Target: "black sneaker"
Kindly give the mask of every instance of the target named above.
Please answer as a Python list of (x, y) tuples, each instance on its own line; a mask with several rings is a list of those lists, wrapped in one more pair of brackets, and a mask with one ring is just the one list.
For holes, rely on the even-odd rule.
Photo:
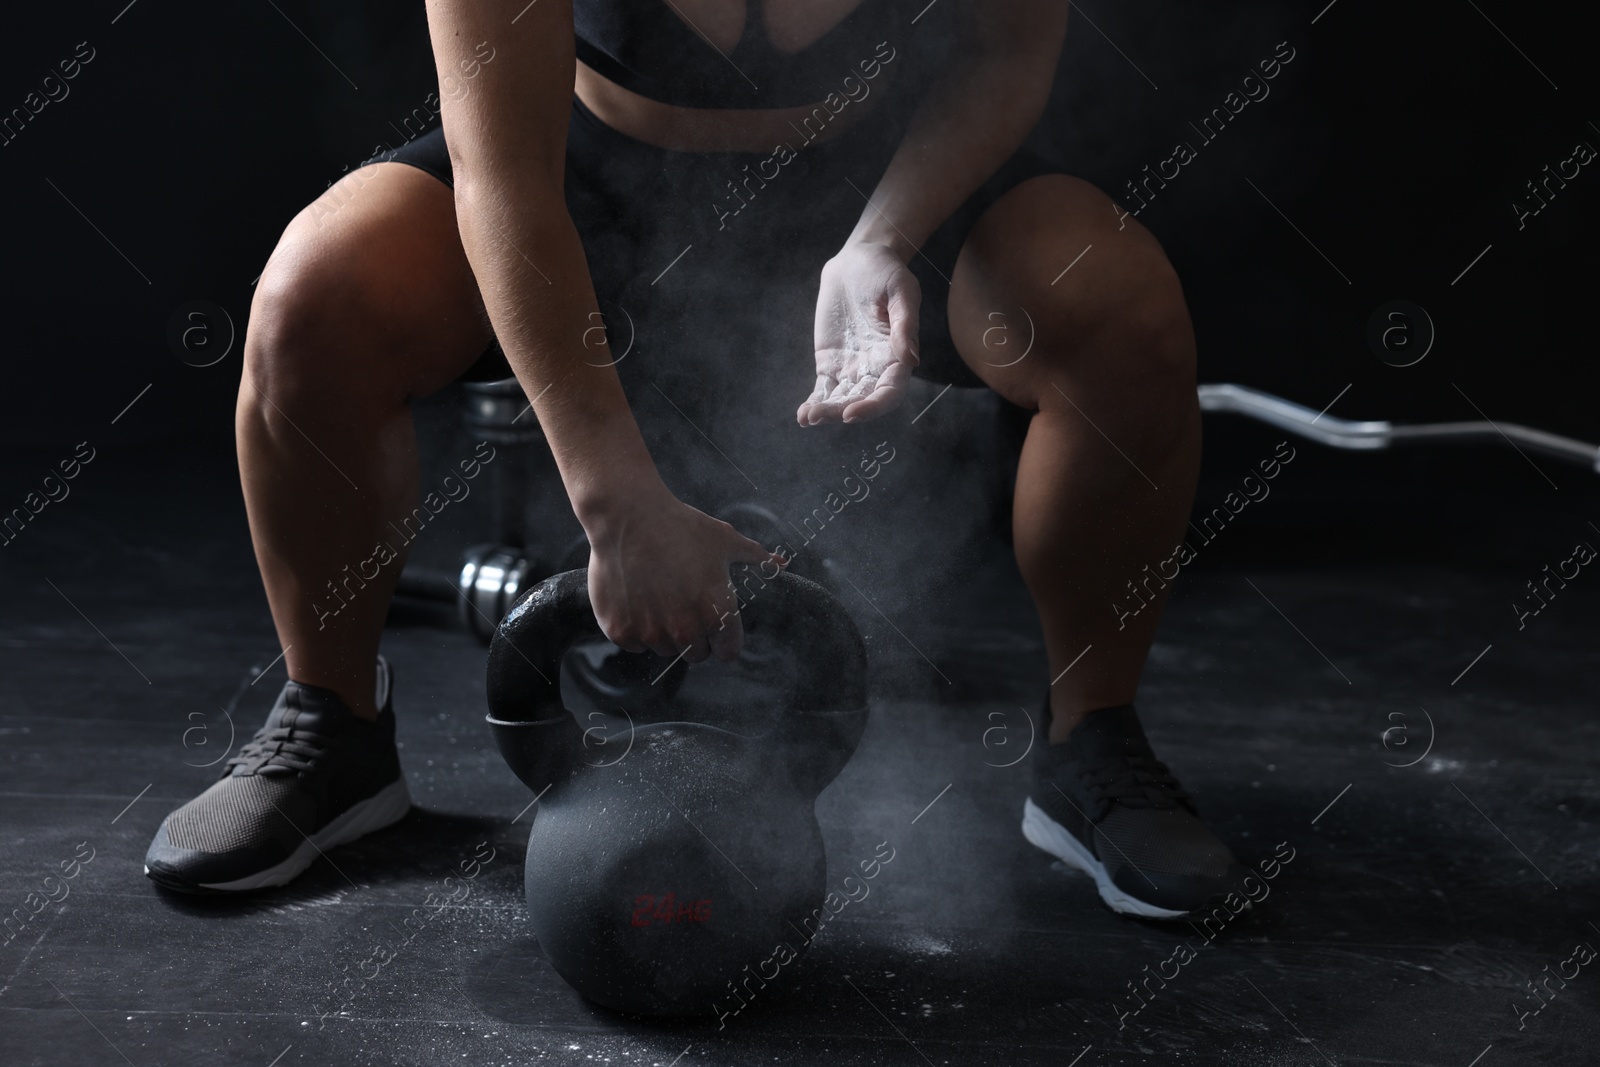
[(391, 695), (392, 673), (387, 662), (379, 656), (376, 687), (377, 720), (371, 723), (354, 716), (333, 690), (287, 681), (264, 725), (227, 763), (222, 777), (207, 790), (166, 817), (146, 854), (145, 874), (162, 886), (184, 892), (244, 891), (286, 884), (310, 866), (322, 852), (394, 823), (409, 811), (410, 800), (397, 755)]
[(1200, 819), (1193, 804), (1165, 765), (1155, 758), (1131, 704), (1093, 712), (1074, 729), (1064, 744), (1035, 746), (1034, 788), (1024, 807), (1023, 833), (1029, 842), (1094, 878), (1102, 901), (1119, 913), (1154, 919), (1180, 919), (1239, 886), (1248, 871)]

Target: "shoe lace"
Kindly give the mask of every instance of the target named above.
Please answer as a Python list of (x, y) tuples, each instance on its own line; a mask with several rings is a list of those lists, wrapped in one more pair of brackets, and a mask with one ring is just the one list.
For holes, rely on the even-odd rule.
[(224, 776), (231, 774), (234, 766), (245, 766), (247, 773), (259, 773), (268, 768), (281, 768), (296, 772), (305, 772), (313, 769), (316, 761), (325, 753), (332, 739), (325, 735), (288, 726), (262, 728), (226, 762)]
[(1127, 755), (1097, 762), (1080, 772), (1080, 778), (1087, 791), (1105, 810), (1115, 803), (1141, 808), (1170, 809), (1179, 804), (1189, 807), (1190, 797), (1164, 763), (1152, 757), (1137, 755)]

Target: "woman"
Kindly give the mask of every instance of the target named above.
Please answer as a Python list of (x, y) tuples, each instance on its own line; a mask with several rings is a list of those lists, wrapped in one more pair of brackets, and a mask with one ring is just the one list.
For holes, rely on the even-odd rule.
[[(252, 309), (236, 426), (253, 541), (290, 676), (266, 724), (208, 791), (167, 817), (146, 861), (158, 883), (198, 892), (284, 884), (326, 849), (401, 818), (409, 804), (394, 747), (389, 672), (376, 647), (404, 550), (335, 615), (314, 609), (327, 584), (416, 503), (417, 455), (407, 402), (460, 378), (496, 340), (530, 399), (591, 550), (590, 595), (603, 631), (619, 645), (697, 661), (738, 656), (741, 640), (727, 566), (773, 560), (769, 550), (677, 499), (659, 476), (603, 339), (597, 292), (640, 283), (638, 249), (687, 236), (726, 250), (725, 266), (780, 245), (795, 257), (825, 239), (815, 317), (815, 387), (796, 415), (809, 428), (874, 419), (900, 405), (909, 376), (988, 388), (1031, 413), (1015, 485), (1015, 552), (1043, 626), (1050, 666), (1043, 709), (1050, 745), (1037, 744), (1023, 831), (1032, 842), (1094, 875), (1104, 901), (1123, 913), (1175, 919), (1201, 907), (1243, 873), (1145, 742), (1132, 702), (1165, 591), (1133, 615), (1110, 607), (1150, 561), (1167, 557), (1187, 519), (1200, 455), (1193, 338), (1179, 282), (1154, 238), (1090, 184), (1056, 172), (1019, 148), (1046, 106), (1067, 25), (1066, 0), (822, 0), (428, 0), (430, 28), (443, 96), (442, 127), (362, 167), (292, 221), (262, 274)], [(1024, 309), (1036, 335), (1025, 358), (996, 360), (984, 341), (997, 309)]]

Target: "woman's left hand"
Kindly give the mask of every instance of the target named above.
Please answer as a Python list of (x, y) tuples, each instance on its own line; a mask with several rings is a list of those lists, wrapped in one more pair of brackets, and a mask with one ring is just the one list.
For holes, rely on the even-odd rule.
[(814, 329), (817, 385), (796, 413), (800, 425), (814, 425), (828, 421), (852, 423), (877, 417), (900, 405), (911, 371), (918, 363), (918, 317), (920, 306), (920, 284), (904, 263), (884, 245), (864, 242), (848, 244), (823, 266)]

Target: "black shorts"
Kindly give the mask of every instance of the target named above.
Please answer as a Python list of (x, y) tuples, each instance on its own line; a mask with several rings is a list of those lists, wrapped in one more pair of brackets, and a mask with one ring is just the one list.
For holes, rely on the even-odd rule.
[[(569, 123), (565, 184), (567, 207), (582, 240), (600, 307), (610, 324), (614, 307), (642, 306), (674, 270), (724, 269), (772, 275), (775, 259), (795, 268), (795, 276), (814, 278), (851, 232), (899, 142), (900, 119), (886, 106), (834, 139), (808, 145), (799, 130), (788, 154), (682, 152), (648, 145), (607, 126), (575, 98)], [(984, 385), (955, 352), (947, 321), (948, 281), (965, 238), (986, 209), (1021, 181), (1061, 169), (1026, 148), (1019, 149), (933, 233), (909, 265), (919, 281), (922, 293), (918, 378), (972, 388)], [(452, 185), (451, 167), (442, 128), (438, 125), (400, 147), (382, 152), (368, 162), (394, 161), (412, 165)], [(510, 371), (495, 345), (468, 377), (510, 377)]]

